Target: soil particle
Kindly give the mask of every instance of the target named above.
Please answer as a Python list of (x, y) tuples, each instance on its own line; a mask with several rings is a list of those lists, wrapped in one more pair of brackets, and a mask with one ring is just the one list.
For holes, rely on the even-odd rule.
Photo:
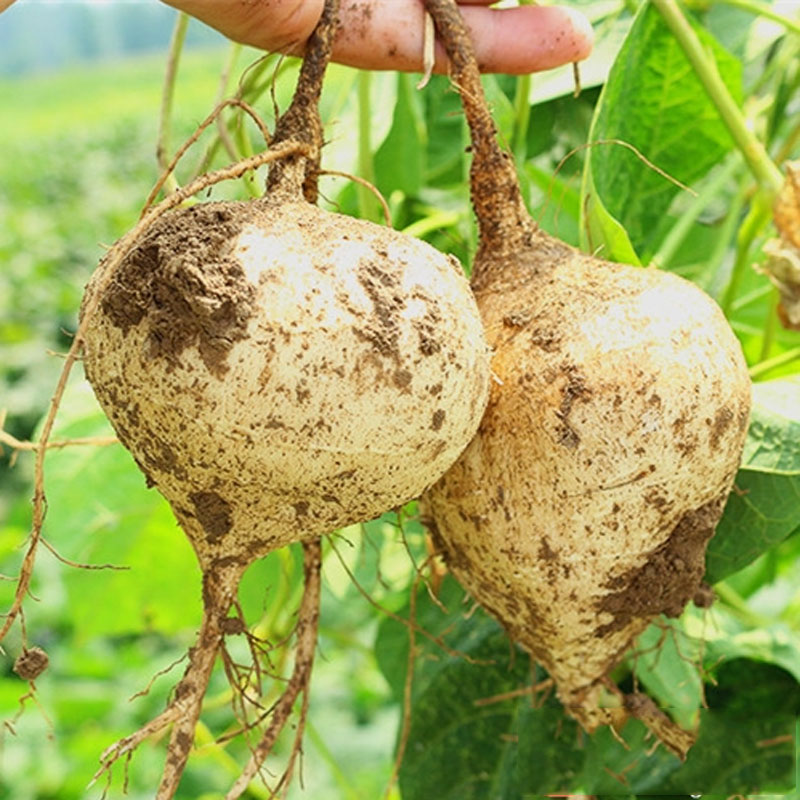
[(180, 752), (185, 753), (190, 749), (192, 742), (191, 738), (187, 732), (179, 731), (176, 737), (177, 744)]
[(503, 324), (509, 327), (524, 327), (529, 324), (533, 316), (532, 310), (527, 308), (513, 310), (503, 317)]
[(408, 390), (413, 376), (409, 370), (403, 369), (398, 369), (393, 375), (393, 382), (400, 390)]
[(46, 669), (49, 664), (49, 658), (46, 652), (40, 647), (35, 646), (33, 647), (24, 649), (14, 662), (13, 669), (16, 674), (24, 680), (32, 681), (39, 677)]
[(393, 275), (384, 271), (379, 264), (366, 260), (359, 265), (357, 273), (359, 281), (373, 304), (374, 313), (356, 333), (371, 343), (376, 351), (384, 356), (400, 359), (399, 344), (399, 331), (397, 323), (397, 310), (404, 304)]
[(248, 321), (252, 313), (257, 289), (248, 282), (240, 265), (230, 255), (234, 241), (242, 226), (232, 204), (209, 203), (166, 214), (156, 222), (118, 268), (102, 298), (101, 308), (112, 324), (127, 333), (130, 328), (144, 322), (147, 326), (148, 355), (153, 358), (164, 358), (173, 368), (180, 363), (180, 355), (189, 347), (196, 346), (208, 370), (220, 379), (227, 370), (226, 359), (233, 344), (247, 336)]
[(548, 561), (553, 561), (558, 559), (557, 553), (551, 548), (547, 539), (543, 538), (540, 544), (538, 555), (541, 560)]
[(560, 408), (555, 412), (559, 420), (557, 431), (559, 443), (569, 449), (575, 449), (580, 441), (579, 435), (569, 423), (568, 419), (575, 402), (589, 395), (589, 391), (586, 387), (584, 376), (579, 372), (578, 368), (572, 365), (568, 365), (564, 368), (563, 372), (566, 377), (566, 384), (562, 392)]
[(221, 628), (223, 633), (226, 635), (238, 635), (244, 633), (246, 629), (244, 621), (239, 617), (226, 617), (222, 622)]
[(299, 502), (292, 504), (295, 510), (297, 517), (303, 517), (308, 515), (309, 507), (309, 503), (306, 501), (299, 501)]
[(734, 420), (734, 415), (730, 408), (726, 407), (722, 407), (717, 412), (711, 425), (710, 442), (712, 449), (717, 449), (721, 438)]
[(230, 504), (216, 492), (209, 491), (190, 493), (189, 498), (194, 507), (195, 516), (205, 532), (207, 541), (211, 544), (217, 543), (231, 528), (232, 524)]
[(712, 606), (716, 598), (714, 591), (708, 584), (702, 583), (696, 591), (692, 599), (693, 604), (698, 608), (707, 609)]
[(558, 350), (561, 343), (560, 337), (552, 331), (539, 328), (532, 331), (530, 341), (532, 346), (539, 348), (548, 353), (554, 352)]
[(427, 356), (440, 352), (442, 348), (442, 344), (437, 335), (437, 331), (440, 330), (441, 322), (441, 315), (429, 301), (429, 307), (424, 317), (412, 323), (418, 336), (419, 344), (419, 350), (422, 355)]
[(653, 617), (662, 613), (672, 617), (678, 616), (688, 601), (695, 597), (705, 568), (705, 554), (706, 544), (713, 534), (725, 501), (725, 494), (681, 516), (668, 539), (650, 553), (644, 564), (609, 580), (604, 587), (612, 592), (604, 595), (597, 606), (597, 611), (611, 614), (614, 620), (598, 627), (595, 634), (599, 639), (609, 633), (624, 629), (633, 618)]

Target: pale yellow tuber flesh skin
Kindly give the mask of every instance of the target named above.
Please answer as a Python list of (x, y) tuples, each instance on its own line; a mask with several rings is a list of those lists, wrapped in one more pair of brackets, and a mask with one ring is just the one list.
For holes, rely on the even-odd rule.
[[(424, 499), (456, 577), (553, 676), (561, 699), (590, 729), (609, 719), (595, 705), (603, 679), (646, 625), (658, 614), (678, 615), (702, 582), (705, 550), (737, 471), (749, 414), (749, 378), (738, 342), (714, 302), (689, 282), (668, 273), (600, 262), (535, 231), (529, 258), (518, 257), (515, 269), (476, 291), (493, 356), (494, 379), (488, 407), (473, 443)], [(540, 247), (547, 259), (536, 259)]]
[(739, 465), (749, 416), (750, 381), (739, 343), (716, 304), (696, 286), (665, 272), (609, 263), (580, 252), (539, 230), (524, 205), (512, 158), (500, 149), (466, 28), (454, 0), (424, 0), (450, 60), (452, 78), (460, 93), (472, 140), (471, 195), (481, 237), (471, 279), (493, 354), (494, 379), (488, 407), (474, 440), (453, 467), (423, 498), (435, 534), (455, 576), (551, 674), (564, 707), (589, 731), (634, 715), (682, 758), (694, 741), (644, 694), (624, 695), (608, 677), (636, 636), (661, 613), (676, 617), (701, 588), (706, 546), (719, 519)]
[(325, 212), (305, 202), (264, 201), (246, 203), (209, 203), (164, 217), (125, 260), (105, 292), (85, 338), (85, 371), (112, 424), (151, 482), (167, 497), (204, 566), (230, 558), (245, 564), (286, 543), (313, 538), (352, 523), (373, 518), (418, 496), (448, 468), (473, 436), (487, 399), (490, 356), (472, 293), (458, 264), (424, 243), (381, 226)]

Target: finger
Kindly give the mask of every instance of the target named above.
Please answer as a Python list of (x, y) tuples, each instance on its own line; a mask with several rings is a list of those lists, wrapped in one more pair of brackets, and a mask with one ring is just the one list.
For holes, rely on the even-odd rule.
[(272, 52), (277, 51), (300, 55), (305, 42), (311, 34), (322, 13), (324, 0), (164, 0), (165, 3), (187, 13), (219, 31), (233, 40)]
[[(593, 37), (591, 27), (583, 15), (567, 8), (528, 6), (506, 9), (485, 8), (492, 0), (470, 0), (462, 5), (462, 12), (474, 42), (478, 62), (483, 71), (520, 74), (547, 69), (587, 57), (591, 51)], [(423, 69), (424, 6), (421, 0), (341, 0), (339, 32), (334, 43), (333, 60), (363, 69), (396, 70), (419, 72)], [(171, 0), (164, 1), (195, 16), (234, 39), (261, 49), (299, 54), (321, 13), (323, 0)], [(446, 55), (438, 46), (435, 71), (446, 72)]]
[[(462, 6), (462, 14), (473, 41), (479, 66), (482, 71), (521, 74), (547, 69), (586, 58), (590, 54), (593, 40), (591, 26), (583, 15), (570, 9), (558, 7), (527, 6), (504, 9), (485, 8), (478, 4)], [(386, 69), (410, 71), (422, 71), (424, 9), (421, 3), (392, 2), (372, 5), (356, 0), (343, 0), (340, 14), (341, 28), (334, 45), (334, 60), (365, 69)], [(437, 45), (436, 72), (446, 72), (446, 55)], [(392, 7), (392, 13), (383, 13), (378, 9)]]

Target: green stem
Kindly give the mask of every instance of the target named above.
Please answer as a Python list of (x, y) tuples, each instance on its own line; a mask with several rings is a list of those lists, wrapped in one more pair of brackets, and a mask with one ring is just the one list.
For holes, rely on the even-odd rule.
[[(195, 732), (195, 744), (198, 749), (198, 755), (211, 760), (222, 767), (229, 775), (236, 776), (241, 768), (237, 761), (229, 754), (225, 748), (216, 741), (210, 729), (201, 721), (198, 725)], [(266, 786), (253, 782), (248, 788), (248, 796), (254, 800), (272, 800), (275, 795)]]
[(772, 291), (773, 301), (768, 303), (765, 321), (763, 330), (763, 334), (759, 359), (759, 363), (763, 362), (767, 360), (775, 338), (778, 319), (775, 309), (779, 296), (777, 289)]
[[(371, 92), (372, 76), (369, 71), (360, 70), (357, 77), (358, 121), (358, 171), (361, 178), (373, 184), (375, 183), (373, 155), (371, 145)], [(369, 189), (362, 185), (356, 184), (359, 214), (362, 219), (376, 221), (380, 220), (380, 211), (377, 200)]]
[(767, 4), (753, 0), (718, 0), (728, 5), (736, 7), (779, 23), (787, 29), (797, 34), (800, 34), (800, 23), (790, 18), (775, 11)]
[(360, 796), (348, 778), (346, 774), (337, 763), (334, 756), (328, 747), (323, 738), (312, 723), (310, 719), (306, 719), (306, 730), (309, 740), (314, 746), (321, 758), (327, 765), (341, 793), (340, 796), (346, 800), (360, 800)]
[(718, 598), (726, 605), (729, 611), (747, 625), (753, 628), (758, 628), (767, 627), (772, 624), (772, 620), (753, 611), (735, 589), (723, 581), (714, 584), (713, 589)]
[(701, 190), (668, 233), (652, 260), (653, 264), (661, 268), (670, 264), (677, 251), (700, 215), (714, 198), (718, 195), (731, 179), (741, 164), (739, 157), (730, 159), (727, 165)]
[(436, 230), (453, 226), (459, 221), (462, 215), (460, 213), (451, 211), (434, 211), (434, 212), (412, 223), (402, 230), (403, 233), (418, 238), (422, 238), (427, 234)]
[(279, 618), (289, 610), (297, 607), (292, 604), (292, 593), (301, 582), (295, 578), (296, 568), (294, 554), (294, 548), (282, 548), (273, 555), (281, 561), (281, 568), (273, 596), (269, 597), (268, 609), (255, 627), (254, 635), (262, 639), (279, 638), (279, 630), (285, 626), (279, 624)]
[[(170, 43), (162, 94), (156, 152), (157, 162), (162, 169), (166, 169), (170, 160), (169, 156), (171, 132), (172, 112), (175, 86), (179, 63), (185, 40), (189, 17), (186, 13), (180, 12), (176, 20)], [(170, 174), (165, 185), (169, 193), (175, 191), (179, 186), (174, 174)]]
[(764, 360), (750, 368), (749, 372), (751, 380), (755, 381), (761, 379), (764, 375), (773, 370), (787, 365), (796, 360), (800, 360), (800, 347), (795, 347), (779, 355), (767, 360)]
[(519, 163), (523, 163), (527, 154), (527, 139), (531, 109), (529, 99), (531, 84), (531, 75), (524, 75), (517, 78), (514, 104), (515, 108), (515, 117), (513, 141), (513, 149), (515, 160)]
[(718, 302), (726, 284), (728, 277), (721, 268), (731, 242), (735, 239), (736, 231), (740, 223), (749, 192), (749, 186), (742, 182), (736, 194), (731, 198), (729, 207), (721, 226), (712, 251), (708, 259), (711, 277), (708, 293)]
[(716, 63), (701, 42), (675, 0), (651, 0), (679, 43), (731, 135), (763, 190), (771, 197), (778, 193), (783, 183), (781, 172), (770, 158), (762, 144), (748, 127), (746, 120), (719, 74)]
[(750, 264), (750, 253), (753, 242), (756, 236), (769, 221), (771, 214), (769, 204), (763, 202), (757, 197), (740, 229), (737, 238), (737, 248), (736, 257), (728, 285), (724, 293), (720, 304), (725, 316), (729, 317), (741, 280)]

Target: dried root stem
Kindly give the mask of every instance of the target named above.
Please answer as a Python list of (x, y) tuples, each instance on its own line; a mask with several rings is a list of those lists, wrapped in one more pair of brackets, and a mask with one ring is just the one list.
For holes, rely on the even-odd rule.
[(299, 695), (304, 695), (293, 746), (288, 763), (274, 791), (278, 791), (289, 783), (297, 756), (301, 750), (301, 743), (307, 711), (308, 693), (318, 635), (319, 609), (321, 584), (321, 545), (319, 539), (303, 545), (304, 553), (305, 588), (299, 611), (298, 622), (295, 630), (296, 640), (294, 668), (287, 687), (272, 709), (272, 718), (261, 739), (252, 751), (250, 760), (227, 794), (224, 800), (234, 800), (242, 796), (250, 782), (256, 777), (289, 718)]
[(141, 742), (173, 725), (164, 773), (156, 796), (157, 800), (166, 800), (174, 796), (194, 740), (194, 732), (213, 667), (224, 636), (224, 620), (235, 596), (243, 569), (239, 564), (205, 572), (203, 589), (204, 607), (203, 620), (196, 644), (189, 650), (189, 664), (174, 691), (173, 699), (164, 711), (136, 732), (120, 740), (106, 750), (101, 757), (101, 766), (93, 778), (93, 783), (121, 757), (132, 753)]
[[(206, 570), (204, 577), (204, 617), (196, 642), (189, 652), (189, 663), (173, 694), (173, 698), (164, 711), (137, 731), (111, 745), (101, 756), (101, 765), (92, 779), (92, 784), (108, 772), (120, 758), (128, 759), (143, 741), (171, 727), (165, 766), (155, 800), (170, 800), (176, 792), (191, 751), (204, 697), (217, 656), (221, 653), (226, 664), (226, 673), (234, 691), (241, 699), (240, 713), (244, 713), (246, 703), (260, 707), (258, 699), (248, 695), (247, 686), (236, 680), (238, 673), (224, 648), (224, 637), (229, 631), (230, 623), (229, 610), (233, 605), (243, 570), (242, 565), (230, 565), (224, 568)], [(303, 696), (293, 747), (286, 767), (274, 791), (278, 791), (290, 782), (296, 760), (300, 752), (308, 701), (308, 693), (317, 641), (319, 619), (321, 551), (319, 540), (304, 545), (305, 567), (305, 586), (295, 629), (294, 667), (287, 684), (277, 701), (252, 724), (245, 727), (249, 730), (269, 716), (269, 722), (258, 743), (252, 749), (250, 760), (226, 796), (226, 800), (234, 800), (242, 795), (251, 781), (258, 775), (266, 758), (292, 715), (298, 697)], [(258, 686), (262, 680), (256, 652), (252, 650)]]

